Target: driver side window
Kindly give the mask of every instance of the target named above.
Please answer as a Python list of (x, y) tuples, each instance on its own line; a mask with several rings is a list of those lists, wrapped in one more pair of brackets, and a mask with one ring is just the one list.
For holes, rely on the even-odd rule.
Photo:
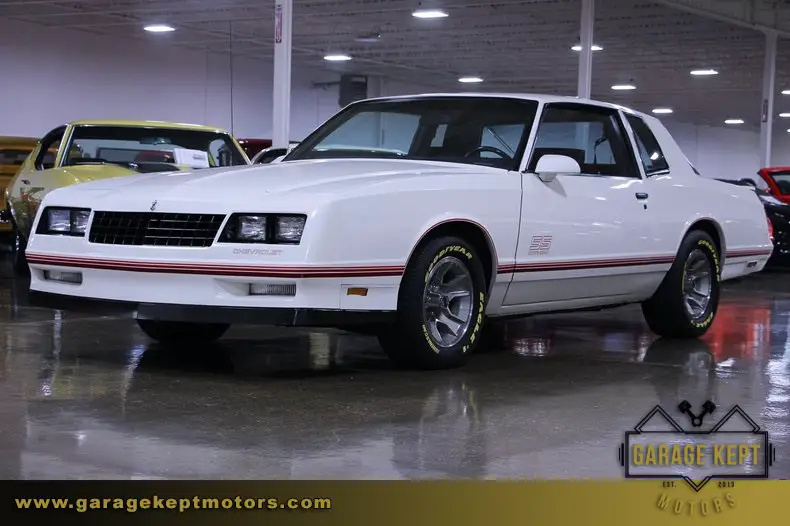
[(51, 131), (42, 138), (40, 142), (40, 146), (37, 152), (35, 162), (35, 168), (38, 170), (45, 170), (53, 168), (56, 158), (58, 149), (66, 131), (66, 127), (62, 126)]

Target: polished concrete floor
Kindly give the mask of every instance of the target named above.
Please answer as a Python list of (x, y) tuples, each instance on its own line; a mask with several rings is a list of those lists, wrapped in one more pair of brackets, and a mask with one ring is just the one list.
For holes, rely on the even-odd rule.
[(716, 324), (704, 340), (682, 343), (658, 340), (647, 331), (637, 307), (597, 313), (540, 316), (513, 322), (491, 331), (483, 350), (463, 369), (440, 372), (408, 372), (392, 369), (372, 338), (339, 333), (259, 328), (235, 328), (214, 348), (172, 355), (151, 344), (130, 319), (85, 316), (24, 306), (26, 283), (14, 280), (4, 261), (0, 279), (0, 478), (47, 479), (211, 478), (224, 479), (579, 478), (622, 477), (616, 453), (624, 434), (658, 403), (682, 418), (675, 408), (682, 398), (697, 406), (710, 398), (723, 410), (737, 403), (768, 431), (779, 452), (770, 477), (790, 478), (790, 449), (790, 274), (764, 274), (726, 286)]

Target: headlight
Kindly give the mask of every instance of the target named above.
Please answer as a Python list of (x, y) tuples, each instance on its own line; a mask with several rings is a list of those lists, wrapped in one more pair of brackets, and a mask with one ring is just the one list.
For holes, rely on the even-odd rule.
[(301, 238), (306, 220), (305, 216), (277, 216), (275, 227), (275, 239), (277, 242), (288, 243), (298, 243)]
[(83, 237), (86, 233), (91, 212), (91, 209), (48, 207), (42, 213), (36, 232), (37, 234), (60, 235)]
[(220, 242), (237, 243), (293, 244), (299, 244), (304, 228), (306, 220), (306, 215), (282, 214), (233, 214), (228, 221), (220, 238)]
[(241, 241), (264, 242), (267, 240), (267, 216), (238, 216), (238, 232), (237, 239)]

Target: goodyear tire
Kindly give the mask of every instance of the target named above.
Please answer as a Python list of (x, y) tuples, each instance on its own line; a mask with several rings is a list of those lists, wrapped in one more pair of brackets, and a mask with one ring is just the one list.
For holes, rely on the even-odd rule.
[(231, 325), (225, 324), (177, 322), (138, 319), (137, 323), (141, 330), (150, 338), (166, 346), (179, 348), (190, 347), (203, 347), (212, 343), (224, 335)]
[(694, 338), (703, 335), (710, 327), (716, 314), (719, 300), (721, 272), (719, 255), (713, 240), (706, 232), (694, 230), (687, 234), (682, 242), (675, 261), (654, 296), (642, 304), (642, 309), (646, 320), (651, 330), (660, 336), (672, 338)]
[(402, 367), (425, 369), (442, 369), (460, 366), (479, 342), (482, 328), (486, 301), (486, 282), (484, 270), (480, 256), (472, 246), (461, 238), (447, 236), (433, 239), (418, 248), (408, 265), (402, 280), (399, 293), (397, 319), (395, 325), (379, 335), (379, 341), (391, 360)]

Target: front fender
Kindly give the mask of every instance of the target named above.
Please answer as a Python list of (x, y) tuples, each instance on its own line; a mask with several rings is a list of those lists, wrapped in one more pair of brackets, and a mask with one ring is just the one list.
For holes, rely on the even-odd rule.
[(9, 186), (7, 198), (12, 215), (19, 232), (24, 238), (29, 238), (31, 228), (43, 198), (49, 193), (56, 189), (101, 179), (137, 174), (137, 172), (120, 166), (77, 166), (44, 170), (23, 170), (19, 172)]
[(308, 218), (302, 243), (307, 247), (306, 259), (314, 264), (339, 265), (405, 266), (416, 245), (432, 228), (449, 220), (460, 220), (478, 224), (489, 235), (493, 249), (500, 254), (509, 254), (514, 257), (517, 242), (521, 197), (519, 182), (503, 177), (499, 184), (481, 185), (474, 189), (462, 188), (451, 189), (443, 186), (346, 196), (331, 199), (316, 210)]

